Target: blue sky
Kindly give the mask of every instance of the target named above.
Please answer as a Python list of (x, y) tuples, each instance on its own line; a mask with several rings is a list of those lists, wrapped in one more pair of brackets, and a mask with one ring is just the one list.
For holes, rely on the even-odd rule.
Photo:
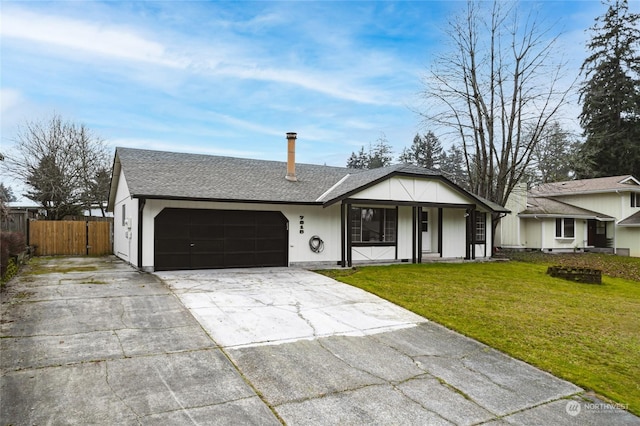
[[(286, 161), (286, 131), (298, 132), (297, 158), (299, 162), (344, 166), (349, 154), (385, 135), (397, 154), (412, 141), (414, 135), (425, 130), (415, 108), (428, 108), (428, 102), (420, 98), (422, 79), (435, 55), (446, 49), (445, 34), (448, 17), (466, 5), (461, 1), (424, 1), (218, 2), (196, 1), (84, 2), (1, 2), (1, 151), (9, 152), (18, 126), (28, 120), (47, 119), (55, 112), (72, 121), (84, 123), (111, 145)], [(606, 8), (598, 1), (522, 1), (521, 8), (536, 10), (554, 30), (551, 36), (562, 32), (557, 54), (565, 54), (569, 63), (568, 75), (574, 78), (585, 56), (586, 30)], [(563, 112), (565, 120), (575, 125), (579, 107), (575, 104)], [(633, 1), (630, 10), (638, 12), (640, 2)]]

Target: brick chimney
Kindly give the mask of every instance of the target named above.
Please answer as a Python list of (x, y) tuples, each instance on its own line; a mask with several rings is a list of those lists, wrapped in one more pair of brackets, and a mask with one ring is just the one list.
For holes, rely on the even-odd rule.
[(285, 177), (286, 180), (294, 182), (298, 180), (295, 173), (295, 144), (297, 137), (297, 133), (293, 132), (289, 132), (286, 134), (288, 142), (288, 150), (287, 169), (287, 173)]

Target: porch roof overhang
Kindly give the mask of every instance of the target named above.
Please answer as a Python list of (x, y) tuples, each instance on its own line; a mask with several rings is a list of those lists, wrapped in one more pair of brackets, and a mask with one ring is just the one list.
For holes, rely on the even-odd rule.
[(558, 218), (591, 219), (599, 221), (615, 221), (615, 218), (611, 216), (583, 208), (561, 201), (547, 197), (533, 197), (529, 199), (527, 209), (517, 215), (521, 218)]
[(629, 227), (640, 227), (640, 211), (639, 211), (634, 214), (633, 214), (622, 220), (617, 223), (618, 226)]
[(606, 217), (595, 215), (587, 215), (565, 214), (543, 214), (529, 213), (525, 214), (521, 213), (517, 217), (526, 218), (532, 218), (536, 219), (543, 218), (569, 218), (591, 220), (589, 219), (605, 222), (611, 222), (615, 221), (615, 218), (606, 216)]
[(377, 205), (398, 206), (421, 207), (449, 208), (470, 209), (474, 209), (478, 206), (475, 204), (461, 204), (447, 203), (427, 202), (413, 201), (391, 200), (361, 199), (355, 198), (347, 198), (342, 200), (342, 204), (367, 205)]

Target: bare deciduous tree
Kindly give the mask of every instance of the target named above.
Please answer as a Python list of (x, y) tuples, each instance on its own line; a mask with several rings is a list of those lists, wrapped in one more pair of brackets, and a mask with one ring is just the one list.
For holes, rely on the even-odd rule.
[[(557, 41), (532, 13), (521, 19), (516, 5), (497, 2), (490, 3), (469, 1), (465, 13), (451, 20), (447, 33), (452, 49), (438, 57), (425, 80), (424, 96), (429, 110), (423, 114), (427, 125), (435, 125), (453, 134), (461, 143), (467, 170), (468, 188), (476, 194), (504, 206), (511, 191), (524, 174), (531, 160), (533, 149), (566, 100), (572, 85), (563, 84), (564, 63), (556, 61), (554, 47)], [(491, 4), (490, 11), (482, 9)], [(498, 221), (494, 217), (494, 229)]]
[(63, 219), (67, 215), (79, 215), (83, 208), (90, 209), (95, 206), (101, 206), (107, 200), (109, 188), (104, 186), (105, 174), (109, 175), (109, 156), (104, 141), (90, 132), (85, 125), (65, 121), (55, 113), (50, 120), (39, 122), (28, 122), (20, 129), (14, 142), (13, 150), (6, 155), (5, 162), (8, 171), (16, 178), (23, 181), (28, 186), (27, 197), (41, 204), (47, 210), (47, 218), (53, 220)]

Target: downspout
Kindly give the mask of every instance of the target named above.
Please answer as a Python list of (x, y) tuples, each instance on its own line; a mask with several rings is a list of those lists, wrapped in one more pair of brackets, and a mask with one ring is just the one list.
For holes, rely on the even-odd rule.
[(138, 205), (138, 269), (143, 270), (142, 262), (143, 262), (143, 219), (143, 212), (146, 202), (146, 198), (140, 198)]

